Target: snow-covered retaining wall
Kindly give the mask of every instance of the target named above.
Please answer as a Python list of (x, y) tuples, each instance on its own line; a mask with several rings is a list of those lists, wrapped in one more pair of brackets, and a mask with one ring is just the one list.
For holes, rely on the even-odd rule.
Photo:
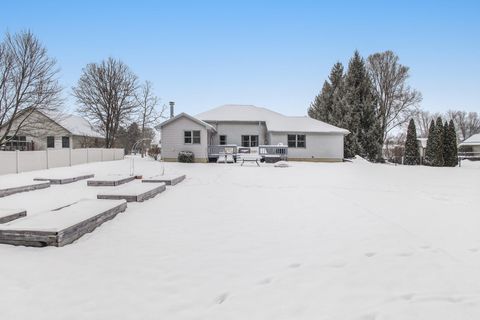
[(104, 161), (120, 160), (124, 158), (124, 149), (84, 148), (86, 149), (69, 149), (34, 151), (0, 151), (0, 174), (18, 173), (28, 171), (47, 169), (52, 168), (69, 166), (86, 163)]

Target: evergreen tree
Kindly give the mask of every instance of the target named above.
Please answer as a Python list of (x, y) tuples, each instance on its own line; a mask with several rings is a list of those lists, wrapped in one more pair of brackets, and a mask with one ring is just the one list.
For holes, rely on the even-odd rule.
[(381, 129), (376, 114), (376, 102), (372, 84), (363, 59), (357, 50), (354, 55), (350, 60), (347, 73), (345, 77), (344, 98), (341, 102), (340, 106), (344, 115), (344, 128), (346, 128), (352, 133), (345, 137), (345, 151), (346, 157), (351, 157), (357, 154), (370, 160), (376, 160), (381, 151)]
[(446, 121), (444, 128), (444, 166), (455, 167), (458, 163), (458, 158), (457, 141), (455, 125), (452, 119), (447, 125)]
[(411, 119), (409, 123), (407, 131), (407, 135), (405, 145), (405, 155), (404, 164), (409, 165), (416, 165), (420, 163), (420, 157), (417, 139), (415, 123), (413, 119)]
[(435, 157), (434, 155), (433, 165), (436, 166), (440, 167), (444, 165), (444, 160), (443, 156), (444, 148), (443, 149), (444, 131), (443, 122), (441, 118), (442, 117), (438, 117), (435, 125), (434, 144), (435, 150), (434, 148)]
[(457, 136), (457, 132), (453, 119), (451, 119), (449, 123), (449, 127), (451, 148), (451, 161), (450, 166), (454, 167), (458, 165), (458, 153)]
[(451, 150), (449, 147), (450, 143), (449, 138), (449, 134), (448, 123), (446, 120), (443, 124), (443, 150), (443, 162), (444, 160), (443, 166), (449, 166), (449, 165), (451, 158), (450, 152)]
[(316, 96), (308, 111), (309, 116), (315, 119), (323, 121), (331, 124), (337, 126), (341, 123), (341, 116), (339, 112), (337, 112), (338, 104), (336, 100), (341, 94), (337, 93), (343, 87), (344, 73), (344, 69), (341, 63), (337, 62), (333, 67), (330, 74), (329, 81), (325, 81), (320, 94)]
[(425, 152), (425, 165), (429, 165), (432, 166), (434, 162), (435, 156), (435, 132), (436, 134), (435, 125), (435, 121), (432, 119), (430, 124), (428, 136), (426, 149)]

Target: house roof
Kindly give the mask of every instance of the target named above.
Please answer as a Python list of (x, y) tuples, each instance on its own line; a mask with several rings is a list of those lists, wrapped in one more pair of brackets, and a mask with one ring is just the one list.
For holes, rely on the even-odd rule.
[[(60, 112), (49, 111), (43, 110), (33, 110), (40, 114), (49, 119), (63, 128), (69, 132), (73, 135), (91, 137), (100, 138), (104, 138), (104, 136), (93, 128), (91, 124), (87, 120), (80, 116), (71, 114), (64, 114)], [(18, 117), (27, 112), (30, 109), (23, 109), (15, 116)]]
[(211, 130), (216, 131), (214, 127), (211, 125), (195, 117), (189, 115), (185, 113), (180, 113), (180, 114), (163, 122), (155, 128), (157, 128), (159, 129), (166, 125), (182, 117), (185, 117), (203, 126), (208, 130)]
[(68, 115), (62, 115), (56, 119), (52, 119), (67, 130), (73, 135), (100, 138), (104, 138), (104, 136), (95, 130), (87, 120), (77, 115), (70, 114)]
[(460, 146), (465, 146), (480, 145), (480, 133), (473, 135), (458, 145)]
[(196, 118), (210, 122), (225, 121), (265, 122), (269, 132), (301, 132), (324, 133), (335, 133), (348, 134), (349, 131), (306, 116), (298, 117), (286, 116), (268, 109), (251, 105), (224, 105), (196, 115)]

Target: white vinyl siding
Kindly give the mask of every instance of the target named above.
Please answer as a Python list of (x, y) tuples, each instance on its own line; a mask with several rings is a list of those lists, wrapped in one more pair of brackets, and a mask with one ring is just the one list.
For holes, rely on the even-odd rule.
[[(339, 161), (343, 159), (343, 141), (344, 137), (343, 134), (333, 134), (311, 133), (298, 133), (301, 135), (305, 135), (306, 143), (305, 148), (288, 148), (288, 157), (292, 159), (326, 159)], [(275, 132), (269, 134), (270, 138), (270, 144), (275, 145), (280, 144), (288, 146), (288, 133)]]
[[(161, 157), (165, 159), (177, 159), (179, 151), (189, 151), (193, 152), (196, 159), (207, 159), (207, 145), (208, 137), (206, 128), (198, 123), (186, 117), (180, 117), (174, 121), (165, 125), (161, 129), (162, 142)], [(199, 132), (199, 143), (190, 143), (185, 143), (185, 132), (191, 132), (195, 131)], [(192, 142), (193, 142), (193, 132), (192, 134)]]
[(217, 123), (211, 123), (215, 128), (217, 132), (213, 138), (212, 144), (216, 145), (220, 145), (220, 136), (223, 135), (227, 136), (228, 139), (227, 144), (231, 144), (241, 146), (242, 144), (242, 135), (253, 135), (258, 136), (258, 145), (268, 144), (267, 135), (267, 130), (265, 124), (262, 122), (219, 122)]

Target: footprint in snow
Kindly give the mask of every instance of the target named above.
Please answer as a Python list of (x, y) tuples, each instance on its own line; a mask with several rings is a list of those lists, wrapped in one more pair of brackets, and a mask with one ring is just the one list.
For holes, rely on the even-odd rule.
[(216, 297), (215, 302), (217, 304), (222, 304), (227, 298), (229, 294), (227, 293), (224, 293), (220, 294), (220, 295)]
[(470, 248), (469, 251), (472, 251), (470, 252), (474, 253), (479, 251), (479, 248)]
[(368, 252), (364, 254), (366, 255), (364, 256), (371, 257), (372, 257), (376, 255), (376, 252)]
[(290, 264), (289, 267), (290, 268), (298, 268), (302, 265), (299, 263), (292, 263), (294, 264)]

